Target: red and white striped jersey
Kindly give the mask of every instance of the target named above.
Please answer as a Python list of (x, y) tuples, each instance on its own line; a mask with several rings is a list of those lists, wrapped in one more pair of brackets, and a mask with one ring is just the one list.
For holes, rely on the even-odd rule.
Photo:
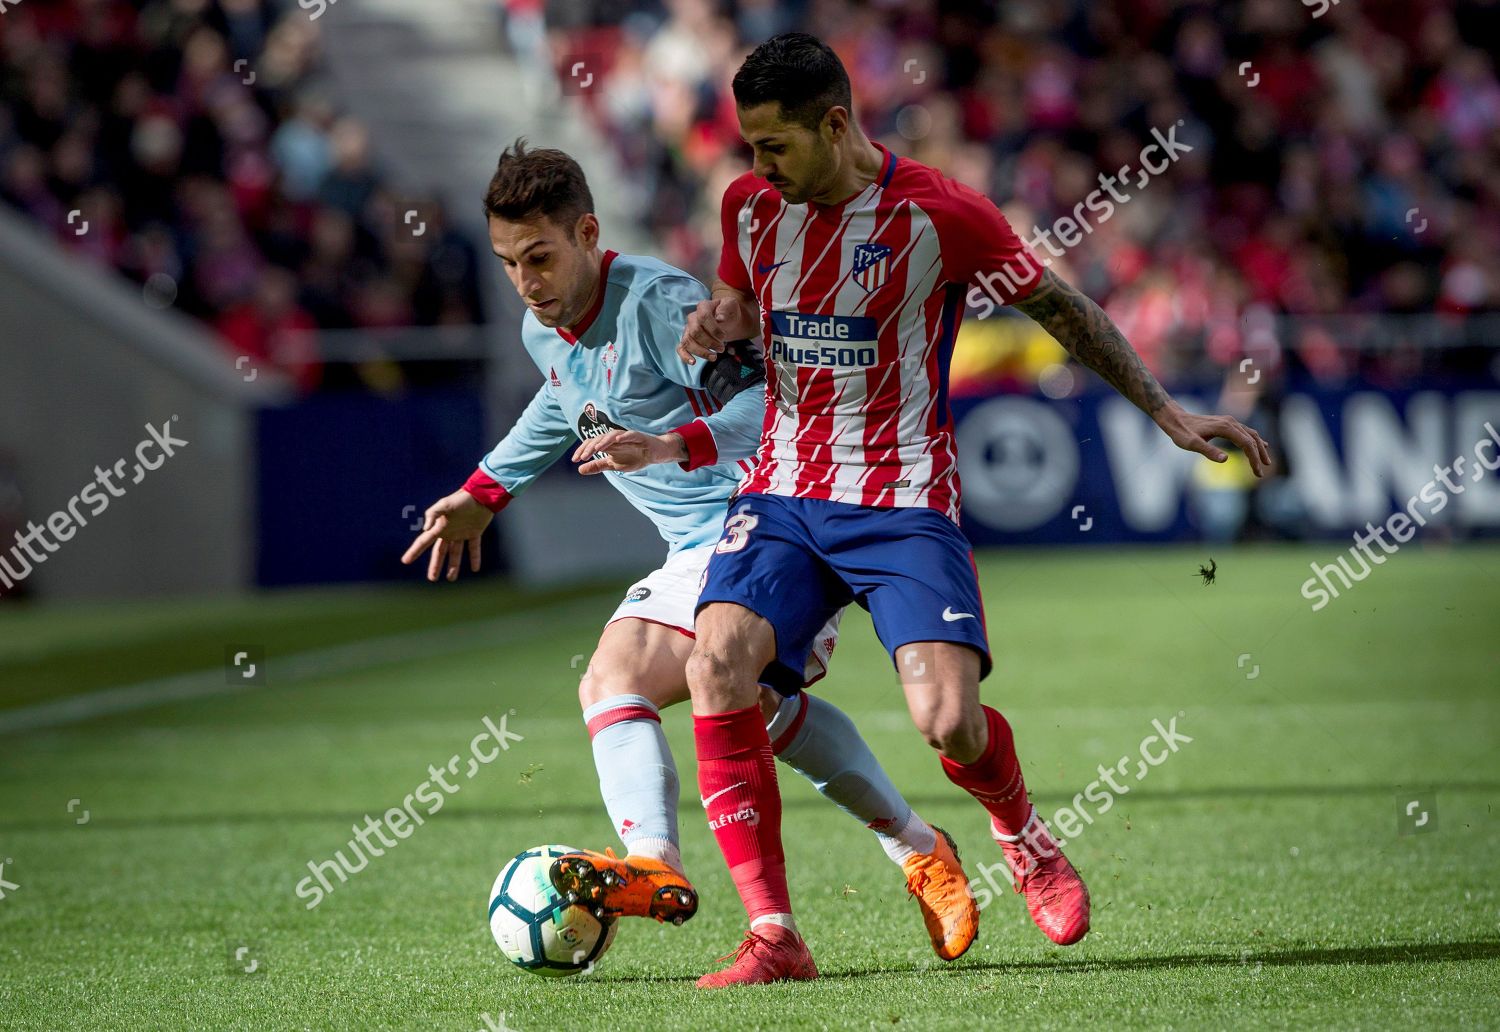
[(949, 364), (968, 285), (984, 271), (1007, 303), (1025, 298), (1040, 279), (1041, 266), (988, 198), (931, 168), (881, 149), (885, 159), (880, 173), (866, 189), (839, 205), (787, 204), (768, 182), (747, 172), (726, 189), (721, 212), (724, 243), (718, 273), (722, 281), (759, 299), (768, 372), (766, 420), (755, 467), (739, 492), (789, 495), (881, 507), (932, 507), (958, 522), (959, 488), (947, 391)]

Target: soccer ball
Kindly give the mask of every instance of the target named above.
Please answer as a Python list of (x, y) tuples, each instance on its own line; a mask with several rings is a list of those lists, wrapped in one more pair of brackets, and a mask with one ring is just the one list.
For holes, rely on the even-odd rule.
[(579, 850), (567, 846), (552, 844), (533, 847), (514, 856), (498, 874), (490, 894), (489, 913), (490, 929), (502, 953), (517, 967), (543, 977), (568, 977), (588, 969), (608, 950), (616, 931), (615, 922), (598, 920), (591, 911), (580, 905), (566, 903), (550, 882), (549, 869), (554, 859)]

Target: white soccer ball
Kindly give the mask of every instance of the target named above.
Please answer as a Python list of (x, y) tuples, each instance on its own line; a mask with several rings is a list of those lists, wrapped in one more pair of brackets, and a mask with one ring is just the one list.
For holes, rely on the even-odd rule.
[(614, 921), (602, 922), (583, 906), (566, 903), (550, 882), (549, 869), (554, 859), (578, 851), (573, 847), (551, 844), (528, 848), (509, 861), (496, 878), (490, 895), (489, 918), (491, 931), (502, 953), (517, 967), (543, 977), (564, 977), (588, 970), (608, 949), (617, 930)]

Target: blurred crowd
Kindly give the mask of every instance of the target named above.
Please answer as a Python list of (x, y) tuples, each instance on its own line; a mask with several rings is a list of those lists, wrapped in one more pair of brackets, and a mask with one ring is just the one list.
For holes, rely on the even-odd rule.
[(142, 285), (150, 299), (210, 323), (233, 353), (282, 367), (306, 390), (325, 377), (315, 338), (318, 330), (472, 324), (481, 320), (476, 253), (431, 199), (402, 196), (381, 179), (364, 125), (338, 110), (319, 71), (319, 33), (308, 13), (290, 0), (32, 0), (7, 5), (0, 23), (0, 198), (50, 230), (76, 258), (115, 268)]
[[(1008, 0), (995, 2), (696, 0), (505, 0), (510, 45), (548, 67), (610, 142), (626, 173), (618, 182), (664, 259), (709, 277), (717, 260), (719, 196), (746, 164), (728, 81), (752, 44), (788, 28), (814, 32), (834, 45), (852, 74), (858, 118), (875, 139), (988, 193), (1025, 238), (1057, 226), (1100, 188), (1099, 172), (1138, 167), (1154, 133), (1173, 133), (1185, 150), (1052, 259), (1056, 270), (1101, 301), (1159, 375), (1208, 378), (1251, 356), (1268, 370), (1286, 364), (1328, 381), (1356, 376), (1389, 383), (1470, 353), (1460, 316), (1500, 311), (1500, 0)], [(0, 198), (42, 224), (78, 258), (117, 268), (159, 299), (211, 324), (234, 353), (282, 365), (308, 388), (322, 379), (316, 331), (469, 324), (480, 321), (477, 256), (433, 200), (402, 196), (381, 179), (364, 125), (339, 110), (319, 63), (319, 27), (295, 0), (21, 0), (0, 16)], [(1052, 341), (1004, 312), (967, 321), (954, 366), (959, 391), (1019, 383), (1067, 392)], [(1375, 313), (1415, 314), (1409, 321), (1371, 321)]]
[[(616, 149), (664, 259), (711, 276), (720, 242), (716, 207), (724, 186), (749, 165), (737, 128), (729, 81), (750, 46), (774, 33), (798, 28), (828, 40), (851, 71), (857, 116), (872, 137), (988, 193), (1025, 238), (1069, 215), (1099, 186), (1099, 172), (1138, 167), (1154, 129), (1192, 148), (1087, 231), (1052, 267), (1100, 301), (1161, 376), (1206, 378), (1231, 369), (1247, 354), (1272, 369), (1286, 363), (1326, 381), (1352, 376), (1394, 382), (1470, 351), (1432, 347), (1468, 314), (1500, 311), (1500, 0), (1244, 0), (1007, 0), (989, 3), (666, 0), (665, 4), (580, 1), (547, 5), (550, 58), (562, 73), (585, 61), (595, 83), (575, 94)], [(959, 388), (989, 389), (1055, 371), (1059, 353), (1049, 339), (1003, 313), (967, 322), (954, 368)], [(1434, 313), (1426, 317), (1369, 326), (1372, 313)], [(520, 20), (537, 7), (524, 1), (509, 6)]]

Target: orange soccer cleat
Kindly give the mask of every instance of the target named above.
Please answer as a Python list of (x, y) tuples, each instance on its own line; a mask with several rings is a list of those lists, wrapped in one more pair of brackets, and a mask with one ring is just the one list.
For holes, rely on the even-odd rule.
[(1021, 833), (1013, 839), (1004, 838), (997, 831), (994, 836), (1002, 848), (1011, 869), (1016, 892), (1025, 894), (1028, 910), (1034, 922), (1051, 940), (1060, 945), (1071, 945), (1082, 939), (1089, 929), (1090, 899), (1088, 891), (1080, 876), (1063, 854), (1034, 807)]
[(762, 922), (759, 931), (752, 928), (735, 952), (719, 959), (727, 960), (733, 957), (734, 961), (728, 968), (702, 976), (696, 983), (698, 988), (711, 989), (735, 985), (761, 984), (779, 981), (816, 979), (819, 973), (807, 946), (796, 932), (770, 922)]
[(698, 895), (684, 876), (662, 860), (638, 856), (616, 857), (613, 849), (607, 848), (605, 852), (581, 851), (560, 857), (553, 862), (549, 874), (553, 886), (568, 902), (580, 904), (592, 910), (600, 918), (620, 916), (645, 917), (680, 925), (697, 913)]
[(907, 876), (907, 893), (917, 898), (934, 950), (942, 960), (951, 961), (961, 956), (974, 942), (978, 932), (979, 909), (968, 884), (954, 841), (944, 829), (932, 826), (937, 838), (932, 854), (915, 854), (901, 864)]

